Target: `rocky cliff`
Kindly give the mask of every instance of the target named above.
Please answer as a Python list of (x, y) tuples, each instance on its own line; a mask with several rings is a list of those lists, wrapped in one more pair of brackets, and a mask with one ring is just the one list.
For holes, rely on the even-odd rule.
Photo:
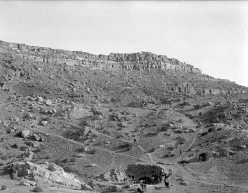
[[(146, 86), (152, 82), (150, 89), (151, 90), (155, 88), (157, 83), (159, 89), (163, 89), (167, 92), (174, 92), (183, 94), (198, 95), (225, 95), (239, 93), (247, 93), (248, 89), (227, 80), (217, 79), (202, 73), (199, 69), (173, 58), (169, 58), (164, 55), (158, 55), (148, 52), (143, 52), (127, 54), (116, 53), (112, 53), (108, 55), (95, 55), (80, 51), (72, 51), (57, 49), (53, 49), (44, 47), (30, 46), (23, 44), (4, 42), (6, 41), (0, 41), (0, 59), (8, 63), (12, 63), (10, 58), (13, 58), (26, 64), (31, 63), (33, 67), (36, 65), (38, 70), (42, 66), (53, 71), (59, 69), (70, 67), (76, 68), (89, 67), (90, 69), (107, 70), (108, 72), (112, 71), (120, 71), (116, 81), (119, 81), (122, 73), (131, 72), (135, 75), (139, 70), (140, 76), (135, 78), (134, 82), (142, 81)], [(10, 72), (15, 74), (15, 77), (19, 77), (26, 73), (23, 72), (24, 66), (19, 68), (18, 72)], [(9, 77), (1, 78), (0, 76), (0, 85), (3, 89), (7, 85), (6, 80)], [(9, 71), (10, 71), (17, 67), (15, 65), (11, 65)], [(26, 74), (33, 73), (35, 72), (27, 70)], [(74, 76), (80, 71), (81, 70), (74, 71)], [(52, 74), (49, 76), (53, 76), (56, 74)], [(130, 79), (124, 81), (130, 81)]]
[(143, 52), (127, 54), (113, 53), (106, 55), (95, 55), (80, 51), (72, 51), (57, 49), (53, 49), (44, 47), (30, 46), (24, 44), (12, 43), (0, 41), (0, 53), (11, 54), (17, 57), (27, 60), (31, 60), (39, 62), (44, 62), (50, 64), (65, 64), (70, 66), (75, 65), (92, 65), (97, 66), (101, 68), (122, 68), (132, 70), (147, 70), (152, 69), (169, 70), (188, 72), (201, 74), (201, 71), (197, 68), (195, 68), (191, 65), (181, 62), (176, 59), (168, 57), (164, 55), (158, 55), (148, 52)]

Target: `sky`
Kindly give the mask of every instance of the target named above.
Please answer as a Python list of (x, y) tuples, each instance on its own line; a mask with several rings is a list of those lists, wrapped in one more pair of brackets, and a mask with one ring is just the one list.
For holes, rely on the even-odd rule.
[(199, 68), (206, 74), (219, 78), (228, 79), (237, 83), (248, 87), (248, 43), (248, 1), (154, 1), (71, 1), (0, 1), (0, 40), (62, 49), (83, 51), (95, 54), (108, 54), (112, 52), (130, 53), (134, 52), (147, 51), (162, 55), (166, 55), (171, 58), (175, 58)]

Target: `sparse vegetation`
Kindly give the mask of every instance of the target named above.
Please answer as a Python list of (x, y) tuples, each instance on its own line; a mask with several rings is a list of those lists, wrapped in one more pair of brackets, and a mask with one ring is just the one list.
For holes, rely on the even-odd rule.
[[(132, 182), (132, 176), (127, 176), (124, 170), (128, 164), (152, 165), (151, 169), (157, 170), (155, 166), (161, 166), (167, 175), (169, 169), (173, 169), (173, 180), (169, 180), (173, 185), (170, 191), (200, 193), (220, 191), (210, 187), (204, 188), (208, 185), (212, 187), (224, 186), (223, 179), (231, 183), (235, 186), (248, 184), (246, 151), (248, 143), (247, 132), (247, 95), (240, 92), (248, 90), (231, 82), (214, 79), (209, 76), (202, 74), (196, 69), (175, 59), (144, 52), (133, 54), (111, 54), (107, 56), (93, 55), (81, 52), (72, 52), (50, 49), (45, 48), (31, 47), (20, 49), (23, 45), (17, 44), (16, 49), (12, 49), (11, 45), (7, 43), (7, 55), (1, 52), (6, 49), (5, 43), (0, 42), (0, 98), (1, 102), (0, 123), (0, 145), (1, 169), (8, 165), (8, 170), (4, 171), (0, 179), (7, 180), (9, 175), (14, 176), (14, 180), (20, 178), (20, 170), (16, 169), (13, 164), (23, 163), (44, 164), (43, 168), (47, 167), (48, 176), (60, 171), (67, 172), (69, 177), (77, 174), (83, 182), (94, 181), (94, 190), (100, 192), (119, 191), (134, 192), (133, 185), (124, 185)], [(169, 69), (162, 70), (160, 65), (165, 62), (177, 67), (177, 70)], [(163, 191), (162, 184), (157, 184), (156, 188), (149, 186), (151, 192), (157, 193)], [(157, 174), (147, 179), (145, 175), (136, 181), (143, 180), (153, 182)], [(43, 192), (40, 183), (32, 192)], [(75, 179), (72, 183), (76, 183), (75, 187), (82, 188)], [(228, 192), (239, 192), (233, 189), (228, 188)], [(92, 189), (85, 184), (82, 189)], [(148, 175), (146, 170), (139, 171)], [(25, 178), (27, 184), (32, 182)], [(220, 183), (215, 186), (211, 182)], [(25, 57), (18, 57), (25, 53)], [(81, 63), (74, 64), (77, 60)], [(12, 185), (7, 185), (10, 190)], [(125, 188), (121, 189), (122, 183)]]

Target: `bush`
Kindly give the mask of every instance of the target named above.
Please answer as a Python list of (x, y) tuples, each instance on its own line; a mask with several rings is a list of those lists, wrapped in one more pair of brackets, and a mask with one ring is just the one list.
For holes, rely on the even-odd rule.
[(209, 158), (209, 156), (207, 152), (205, 152), (198, 155), (198, 160), (201, 161), (207, 161)]
[(42, 188), (37, 186), (38, 187), (36, 187), (31, 191), (36, 192), (43, 192), (43, 189)]
[(49, 171), (56, 171), (54, 164), (50, 164), (48, 168)]
[(2, 185), (1, 188), (1, 190), (6, 190), (7, 188), (7, 186), (6, 185)]
[(91, 149), (86, 152), (88, 154), (95, 154), (96, 152), (96, 150), (95, 149)]
[(77, 149), (77, 152), (80, 153), (84, 153), (85, 151), (85, 149), (84, 148), (81, 148)]

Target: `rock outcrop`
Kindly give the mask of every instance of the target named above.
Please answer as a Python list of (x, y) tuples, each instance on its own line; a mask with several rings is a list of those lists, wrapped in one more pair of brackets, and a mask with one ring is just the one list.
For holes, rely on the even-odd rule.
[(181, 71), (186, 72), (197, 73), (201, 74), (201, 71), (197, 68), (195, 68), (191, 65), (181, 62), (176, 59), (168, 57), (164, 55), (158, 55), (148, 52), (143, 52), (127, 54), (113, 53), (106, 55), (95, 55), (80, 51), (70, 51), (58, 49), (45, 48), (45, 47), (30, 46), (23, 44), (11, 43), (0, 41), (0, 54), (10, 54), (16, 57), (27, 60), (32, 60), (38, 62), (44, 62), (50, 64), (65, 64), (69, 66), (80, 65), (89, 65), (96, 66), (100, 68), (106, 68), (111, 69), (122, 68), (132, 70), (147, 70), (151, 69), (170, 70)]
[[(95, 55), (80, 51), (72, 51), (57, 49), (53, 49), (44, 47), (30, 46), (24, 44), (12, 43), (0, 41), (0, 59), (4, 61), (6, 64), (10, 64), (12, 60), (15, 60), (25, 62), (34, 62), (37, 64), (62, 66), (62, 68), (69, 67), (88, 67), (92, 69), (109, 70), (125, 69), (127, 71), (152, 71), (157, 70), (163, 74), (157, 80), (161, 81), (160, 83), (164, 86), (166, 91), (192, 95), (224, 95), (240, 93), (246, 93), (248, 92), (247, 88), (238, 85), (230, 81), (220, 79), (216, 79), (200, 72), (202, 71), (190, 65), (173, 58), (169, 58), (164, 55), (158, 55), (148, 52), (143, 52), (127, 54), (116, 53), (112, 53), (108, 55)], [(21, 78), (30, 72), (24, 72), (22, 68), (18, 68), (13, 65), (10, 65), (8, 75), (0, 80), (0, 87), (6, 91), (11, 90), (11, 86), (8, 82), (10, 82), (15, 78)], [(88, 88), (86, 90), (89, 94), (93, 92)], [(76, 92), (78, 90), (74, 87), (72, 91)], [(41, 68), (37, 67), (38, 72), (42, 70)], [(4, 71), (0, 66), (0, 70)], [(50, 103), (46, 105), (52, 105)], [(52, 75), (49, 76), (51, 79)]]
[(63, 168), (55, 164), (51, 163), (39, 164), (35, 164), (31, 162), (15, 162), (17, 163), (13, 163), (12, 170), (12, 176), (14, 179), (18, 178), (22, 178), (34, 180), (41, 180), (47, 183), (62, 185), (69, 187), (80, 188), (84, 187), (84, 189), (91, 190), (91, 188), (86, 184), (81, 183), (79, 180), (74, 177), (74, 175), (69, 173), (65, 172)]

